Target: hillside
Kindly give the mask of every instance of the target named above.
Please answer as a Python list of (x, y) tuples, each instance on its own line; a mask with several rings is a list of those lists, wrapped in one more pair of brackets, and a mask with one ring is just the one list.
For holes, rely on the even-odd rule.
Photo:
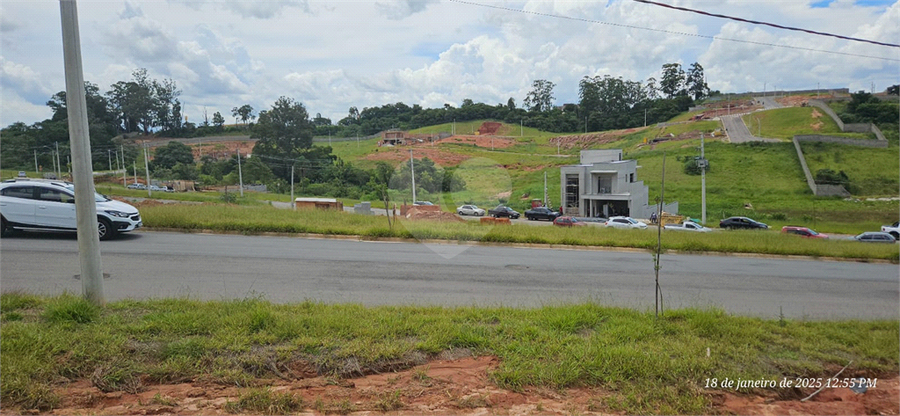
[[(679, 201), (681, 213), (694, 217), (700, 217), (700, 177), (684, 174), (683, 161), (699, 155), (700, 135), (704, 134), (706, 157), (712, 166), (707, 174), (707, 216), (712, 220), (732, 215), (746, 215), (776, 223), (792, 223), (816, 226), (823, 222), (834, 231), (878, 228), (879, 224), (895, 221), (898, 205), (897, 197), (899, 164), (896, 132), (891, 136), (888, 148), (863, 148), (836, 144), (804, 143), (803, 148), (811, 170), (829, 169), (845, 172), (852, 182), (853, 200), (814, 197), (807, 185), (796, 152), (788, 139), (796, 134), (823, 134), (862, 138), (868, 135), (840, 133), (835, 122), (811, 107), (787, 107), (755, 112), (748, 117), (756, 124), (758, 117), (762, 124), (762, 136), (783, 138), (783, 143), (729, 143), (723, 133), (719, 119), (689, 121), (701, 112), (679, 116), (673, 124), (617, 131), (578, 133), (559, 135), (517, 126), (503, 125), (502, 129), (513, 136), (494, 136), (492, 149), (490, 137), (463, 134), (433, 142), (418, 143), (409, 146), (377, 147), (376, 143), (334, 143), (335, 154), (362, 166), (373, 166), (375, 161), (382, 160), (397, 164), (408, 163), (411, 149), (414, 158), (428, 157), (444, 167), (454, 167), (469, 185), (466, 191), (442, 196), (432, 195), (418, 196), (457, 205), (467, 201), (489, 207), (504, 201), (516, 209), (527, 209), (532, 198), (543, 198), (545, 172), (550, 205), (557, 206), (560, 193), (559, 166), (578, 163), (579, 150), (623, 148), (626, 157), (639, 160), (638, 180), (649, 186), (651, 200), (660, 194), (664, 155), (666, 166), (666, 201)], [(411, 131), (417, 133), (450, 132), (453, 126), (444, 124)], [(456, 123), (456, 131), (470, 133), (479, 129), (480, 122)], [(865, 201), (866, 198), (896, 198), (891, 201)]]

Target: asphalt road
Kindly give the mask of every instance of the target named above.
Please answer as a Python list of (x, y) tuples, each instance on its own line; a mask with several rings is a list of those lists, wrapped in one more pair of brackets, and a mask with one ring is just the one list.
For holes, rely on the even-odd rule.
[[(652, 256), (646, 252), (635, 252), (379, 242), (288, 237), (136, 232), (101, 244), (105, 291), (108, 301), (127, 298), (186, 297), (205, 300), (236, 299), (259, 295), (275, 302), (296, 302), (306, 300), (359, 303), (369, 305), (460, 305), (538, 307), (544, 305), (587, 301), (652, 310), (654, 301)], [(898, 265), (706, 255), (662, 255), (660, 281), (666, 308), (718, 306), (732, 313), (756, 316), (819, 319), (846, 318), (898, 318), (899, 293)], [(81, 293), (76, 238), (68, 234), (24, 234), (0, 240), (0, 290), (23, 290), (39, 294)]]

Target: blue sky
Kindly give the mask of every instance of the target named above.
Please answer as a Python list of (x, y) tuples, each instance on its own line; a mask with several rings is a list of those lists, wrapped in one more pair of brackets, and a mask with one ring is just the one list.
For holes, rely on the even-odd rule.
[[(426, 107), (459, 106), (465, 98), (490, 104), (505, 103), (511, 97), (520, 105), (535, 79), (554, 81), (557, 104), (578, 101), (578, 81), (584, 77), (608, 75), (638, 81), (660, 76), (661, 65), (675, 61), (686, 67), (697, 61), (704, 67), (710, 88), (726, 92), (758, 91), (774, 85), (784, 89), (839, 88), (882, 90), (900, 81), (900, 50), (708, 17), (630, 1), (487, 1), (455, 2), (447, 0), (395, 1), (340, 1), (290, 0), (277, 1), (153, 0), (138, 1), (80, 0), (78, 4), (85, 78), (105, 91), (116, 81), (129, 80), (134, 69), (146, 68), (154, 79), (172, 78), (181, 90), (185, 113), (192, 122), (218, 111), (227, 117), (233, 107), (249, 103), (258, 110), (270, 107), (279, 96), (289, 96), (305, 104), (311, 114), (320, 113), (336, 122), (353, 106), (361, 108), (399, 102)], [(3, 0), (0, 11), (0, 126), (20, 121), (30, 124), (51, 116), (45, 102), (64, 87), (58, 0)], [(722, 1), (678, 0), (677, 5), (721, 14), (900, 44), (900, 6), (898, 2), (837, 0), (822, 2), (726, 0)]]

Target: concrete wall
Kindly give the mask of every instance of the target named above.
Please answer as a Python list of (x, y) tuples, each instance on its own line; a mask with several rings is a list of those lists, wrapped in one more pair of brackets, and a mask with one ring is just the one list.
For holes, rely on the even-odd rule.
[(814, 142), (835, 143), (847, 145), (859, 146), (866, 147), (885, 148), (889, 145), (886, 140), (879, 140), (857, 139), (837, 136), (817, 135), (798, 135), (793, 137), (796, 141), (807, 142)]

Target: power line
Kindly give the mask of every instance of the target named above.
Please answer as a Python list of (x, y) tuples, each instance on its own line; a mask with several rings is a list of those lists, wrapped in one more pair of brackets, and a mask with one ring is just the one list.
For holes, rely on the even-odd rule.
[(665, 4), (648, 0), (633, 0), (633, 1), (672, 9), (682, 11), (690, 12), (708, 16), (732, 20), (757, 25), (763, 25), (786, 30), (798, 31), (823, 36), (834, 37), (840, 39), (868, 43), (876, 45), (900, 48), (900, 45), (880, 42), (866, 39), (849, 37), (825, 32), (821, 32), (786, 26), (765, 22), (746, 19), (725, 15), (718, 14), (692, 9)]
[(634, 29), (650, 31), (668, 34), (709, 39), (759, 45), (773, 47), (824, 53), (889, 61), (900, 62), (900, 59), (889, 58), (843, 52), (834, 51), (768, 43), (741, 39), (728, 38), (717, 36), (704, 35), (638, 26), (618, 23), (614, 23), (584, 18), (565, 16), (525, 10), (461, 0), (448, 0), (451, 2), (500, 10), (560, 19)]

